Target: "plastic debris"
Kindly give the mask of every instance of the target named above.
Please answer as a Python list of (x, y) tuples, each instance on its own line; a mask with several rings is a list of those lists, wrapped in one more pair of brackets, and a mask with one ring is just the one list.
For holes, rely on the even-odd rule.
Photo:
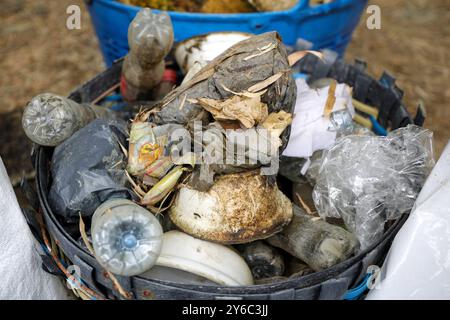
[(125, 174), (126, 158), (119, 145), (126, 143), (126, 123), (118, 120), (107, 121), (99, 118), (77, 132), (70, 138), (56, 148), (53, 155), (51, 167), (53, 179), (49, 194), (49, 201), (54, 212), (64, 217), (68, 223), (78, 221), (80, 212), (83, 216), (90, 217), (102, 203), (113, 198), (132, 199), (133, 193), (127, 186), (127, 178)]
[[(3, 248), (0, 252), (0, 272), (1, 276), (0, 289), (0, 300), (65, 300), (71, 298), (67, 289), (59, 278), (53, 276), (40, 267), (42, 263), (41, 254), (44, 254), (42, 247), (37, 245), (36, 239), (30, 231), (30, 226), (21, 211), (26, 209), (20, 208), (15, 191), (11, 182), (0, 155), (0, 214), (2, 221), (0, 225), (0, 244)], [(31, 211), (33, 216), (37, 216), (35, 212)]]
[(183, 167), (178, 166), (172, 170), (147, 193), (146, 193), (141, 202), (142, 205), (148, 205), (152, 206), (155, 205), (161, 201), (174, 189), (182, 175), (184, 171)]
[(154, 266), (161, 251), (163, 230), (158, 221), (153, 214), (129, 200), (115, 199), (104, 203), (95, 211), (92, 220), (91, 232), (92, 236), (93, 248), (97, 259), (102, 266), (109, 271), (115, 274), (125, 276), (132, 276), (142, 274)]
[(187, 284), (200, 284), (230, 286), (248, 286), (254, 284), (252, 273), (242, 257), (235, 251), (225, 246), (197, 239), (178, 231), (171, 231), (163, 234), (163, 243), (161, 252), (155, 267), (140, 276), (145, 278), (163, 280)]
[(121, 86), (121, 93), (124, 98), (129, 101), (135, 101), (149, 99), (151, 96), (151, 90), (159, 84), (163, 78), (165, 67), (164, 57), (171, 51), (174, 40), (173, 28), (170, 17), (167, 13), (155, 14), (148, 8), (143, 8), (137, 15), (131, 23), (128, 32), (128, 39), (130, 51), (125, 58), (122, 71)]
[[(261, 125), (255, 128), (240, 130), (226, 130), (218, 123), (213, 123), (209, 125), (203, 136), (203, 149), (202, 158), (204, 159), (203, 163), (197, 166), (192, 177), (190, 185), (199, 191), (208, 191), (214, 183), (214, 179), (215, 175), (237, 173), (257, 169), (261, 167), (267, 168), (269, 174), (273, 163), (278, 164), (279, 148), (283, 145), (280, 136), (290, 124), (292, 120), (292, 116), (284, 111), (271, 114)], [(275, 174), (278, 172), (274, 172), (270, 174)]]
[(260, 174), (259, 170), (237, 174), (224, 175), (217, 178), (215, 183), (208, 192), (200, 192), (189, 187), (181, 187), (174, 203), (170, 210), (170, 218), (181, 230), (198, 238), (224, 244), (235, 244), (246, 243), (267, 238), (283, 229), (290, 221), (292, 217), (292, 203), (278, 188), (274, 182), (270, 183), (269, 178)]
[(449, 234), (450, 216), (450, 144), (448, 144), (425, 184), (416, 201), (413, 209), (408, 219), (395, 238), (381, 270), (376, 289), (371, 291), (367, 296), (367, 300), (387, 300), (391, 299), (424, 300), (434, 299), (439, 300), (450, 299), (450, 282), (448, 265), (450, 240)]
[(40, 145), (47, 146), (57, 146), (69, 138), (76, 132), (94, 120), (98, 118), (115, 119), (115, 114), (107, 109), (102, 107), (85, 104), (79, 104), (67, 98), (49, 93), (44, 93), (35, 97), (29, 102), (24, 111), (22, 118), (22, 125), (25, 132), (29, 139)]
[(321, 217), (342, 218), (347, 226), (358, 238), (363, 250), (382, 237), (386, 221), (395, 220), (410, 211), (430, 171), (434, 165), (432, 145), (432, 132), (416, 126), (411, 125), (391, 132), (387, 137), (365, 136), (348, 136), (341, 139), (324, 154), (314, 192), (314, 201)]
[(167, 158), (168, 152), (167, 148), (170, 142), (171, 135), (175, 130), (184, 128), (182, 126), (169, 124), (157, 127), (146, 121), (147, 117), (145, 114), (138, 114), (132, 123), (130, 133), (128, 155), (128, 163), (127, 170), (131, 175), (138, 176), (148, 175), (155, 178), (160, 179), (171, 169), (171, 160)]
[(310, 267), (316, 271), (327, 269), (345, 260), (355, 253), (358, 248), (358, 241), (353, 235), (344, 229), (330, 224), (319, 218), (314, 218), (308, 215), (299, 207), (294, 205), (294, 216), (292, 221), (283, 231), (266, 240), (271, 244), (286, 251), (295, 257), (307, 263)]
[(351, 133), (353, 128), (351, 119), (356, 114), (352, 104), (351, 88), (344, 84), (335, 84), (318, 89), (311, 89), (304, 79), (297, 79), (297, 103), (294, 111), (295, 115), (292, 125), (290, 140), (286, 148), (283, 153), (284, 156), (302, 158), (308, 158), (312, 156), (315, 151), (323, 150), (330, 147), (334, 144), (339, 133)]
[(279, 253), (278, 249), (272, 247), (268, 245), (261, 241), (258, 241), (245, 245), (241, 248), (242, 252), (241, 254), (249, 266), (252, 271), (253, 276), (255, 280), (259, 280), (268, 278), (272, 278), (284, 275), (285, 268), (283, 256)]

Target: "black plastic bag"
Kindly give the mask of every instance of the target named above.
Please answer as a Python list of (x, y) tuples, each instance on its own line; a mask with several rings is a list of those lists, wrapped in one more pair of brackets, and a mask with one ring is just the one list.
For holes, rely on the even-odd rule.
[(126, 147), (126, 122), (122, 121), (97, 119), (76, 133), (70, 138), (56, 148), (53, 156), (51, 169), (53, 180), (49, 195), (49, 202), (55, 213), (64, 217), (67, 223), (78, 221), (79, 214), (90, 218), (99, 205), (108, 200), (114, 198), (132, 199), (133, 195), (132, 191), (126, 187), (127, 183), (125, 172), (127, 160), (121, 149), (119, 143)]

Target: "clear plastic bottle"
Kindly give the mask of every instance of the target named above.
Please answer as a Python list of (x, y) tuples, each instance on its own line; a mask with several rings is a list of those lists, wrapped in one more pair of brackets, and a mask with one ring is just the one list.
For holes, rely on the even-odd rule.
[(130, 51), (126, 57), (123, 65), (121, 83), (121, 92), (124, 99), (129, 101), (146, 100), (151, 96), (151, 90), (160, 83), (163, 77), (165, 66), (164, 59), (170, 51), (173, 45), (174, 39), (173, 28), (170, 17), (166, 13), (156, 14), (152, 12), (149, 8), (143, 8), (137, 15), (130, 25), (128, 32), (128, 39)]
[(141, 274), (151, 269), (155, 264), (161, 252), (163, 231), (159, 222), (154, 215), (142, 207), (128, 200), (120, 199), (115, 199), (107, 202), (98, 207), (92, 218), (91, 231), (93, 246), (98, 262), (107, 270), (115, 274), (123, 276), (133, 276)]
[(291, 222), (283, 231), (266, 240), (273, 246), (280, 248), (308, 264), (313, 270), (318, 271), (324, 270), (333, 266), (347, 259), (358, 250), (358, 241), (354, 235), (342, 228), (328, 223), (320, 218), (315, 218), (309, 215), (294, 204), (294, 216)]
[(67, 98), (49, 93), (44, 93), (35, 97), (29, 102), (24, 111), (22, 118), (22, 126), (27, 136), (34, 142), (40, 145), (47, 146), (57, 146), (73, 135), (77, 131), (85, 126), (97, 118), (102, 118), (111, 119), (115, 118), (115, 114), (106, 108), (85, 104), (81, 105)]

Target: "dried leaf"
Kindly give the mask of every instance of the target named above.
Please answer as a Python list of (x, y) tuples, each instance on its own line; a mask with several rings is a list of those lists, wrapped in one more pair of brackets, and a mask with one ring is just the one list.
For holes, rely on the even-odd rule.
[(141, 189), (139, 185), (137, 185), (130, 175), (127, 170), (125, 170), (125, 174), (128, 180), (131, 184), (133, 188), (133, 189), (138, 196), (145, 196), (145, 192)]
[(333, 110), (336, 100), (336, 96), (335, 91), (336, 93), (337, 82), (335, 81), (333, 81), (329, 87), (328, 96), (325, 106), (324, 115), (325, 117), (329, 117)]
[(180, 105), (179, 110), (182, 110), (185, 104), (187, 97), (187, 96), (185, 93), (184, 95)]
[(312, 210), (310, 208), (304, 201), (301, 196), (297, 193), (296, 194), (296, 195), (302, 206), (308, 215), (310, 215), (314, 216), (314, 214)]
[(248, 91), (240, 92), (241, 93), (235, 92), (229, 89), (223, 85), (222, 84), (222, 88), (226, 91), (238, 96), (241, 96), (249, 98), (253, 98), (258, 97), (264, 95), (268, 91), (267, 89), (259, 92), (253, 93)]
[(261, 96), (250, 98), (239, 96), (233, 96), (233, 97), (224, 101), (220, 101), (206, 98), (197, 99), (197, 103), (207, 111), (211, 113), (215, 119), (219, 121), (234, 120), (238, 120), (245, 128), (251, 128), (263, 121), (268, 117), (268, 107), (265, 103), (261, 102)]
[(247, 90), (248, 92), (253, 93), (258, 92), (264, 89), (265, 89), (275, 82), (283, 76), (284, 72), (280, 72), (272, 76), (261, 82), (254, 85)]
[(272, 133), (273, 135), (280, 136), (284, 131), (292, 122), (293, 119), (291, 114), (284, 111), (281, 111), (276, 113), (272, 113), (267, 117), (262, 125), (262, 127), (263, 127)]
[(261, 48), (258, 48), (259, 52), (255, 54), (249, 56), (245, 58), (244, 57), (244, 61), (247, 61), (254, 58), (265, 54), (277, 48), (277, 43), (269, 43), (269, 44)]
[(126, 158), (128, 158), (128, 152), (126, 148), (119, 142), (118, 143), (119, 145)]
[(295, 65), (297, 62), (303, 58), (308, 54), (312, 54), (320, 58), (321, 59), (323, 59), (323, 55), (321, 52), (313, 51), (299, 51), (291, 54), (288, 58), (289, 64), (291, 67)]
[(79, 228), (82, 239), (89, 252), (94, 256), (95, 256), (94, 250), (90, 242), (86, 233), (85, 226), (85, 224), (81, 215), (80, 213), (79, 226)]

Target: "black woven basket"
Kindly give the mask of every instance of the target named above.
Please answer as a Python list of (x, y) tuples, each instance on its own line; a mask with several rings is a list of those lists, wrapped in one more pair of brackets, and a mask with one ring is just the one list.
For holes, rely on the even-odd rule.
[[(368, 267), (372, 265), (381, 265), (395, 236), (406, 220), (406, 215), (391, 225), (381, 240), (356, 256), (329, 269), (299, 278), (275, 284), (246, 287), (229, 287), (184, 285), (135, 277), (117, 277), (117, 282), (113, 282), (111, 278), (100, 266), (94, 257), (74, 239), (70, 236), (58, 221), (49, 204), (48, 197), (52, 177), (49, 169), (53, 148), (34, 146), (33, 161), (36, 169), (37, 195), (33, 202), (40, 213), (37, 217), (28, 211), (24, 210), (25, 215), (34, 234), (46, 249), (42, 254), (43, 266), (50, 273), (75, 280), (75, 291), (82, 299), (125, 298), (123, 292), (127, 292), (133, 299), (342, 299), (349, 288), (355, 285), (365, 277)], [(313, 80), (325, 77), (330, 77), (354, 87), (354, 96), (357, 100), (377, 107), (380, 111), (379, 122), (386, 127), (395, 128), (414, 123), (402, 103), (403, 92), (395, 85), (395, 79), (385, 73), (379, 82), (365, 74), (365, 63), (358, 61), (354, 66), (339, 60), (327, 63), (314, 56), (309, 56), (293, 67), (298, 71), (310, 74)], [(122, 61), (118, 61), (110, 68), (74, 91), (69, 97), (78, 102), (96, 102), (116, 89), (120, 79)], [(76, 265), (81, 273), (81, 281), (71, 278), (69, 265)], [(420, 114), (416, 118), (419, 125), (424, 121)], [(30, 188), (25, 183), (24, 188), (31, 194)]]

